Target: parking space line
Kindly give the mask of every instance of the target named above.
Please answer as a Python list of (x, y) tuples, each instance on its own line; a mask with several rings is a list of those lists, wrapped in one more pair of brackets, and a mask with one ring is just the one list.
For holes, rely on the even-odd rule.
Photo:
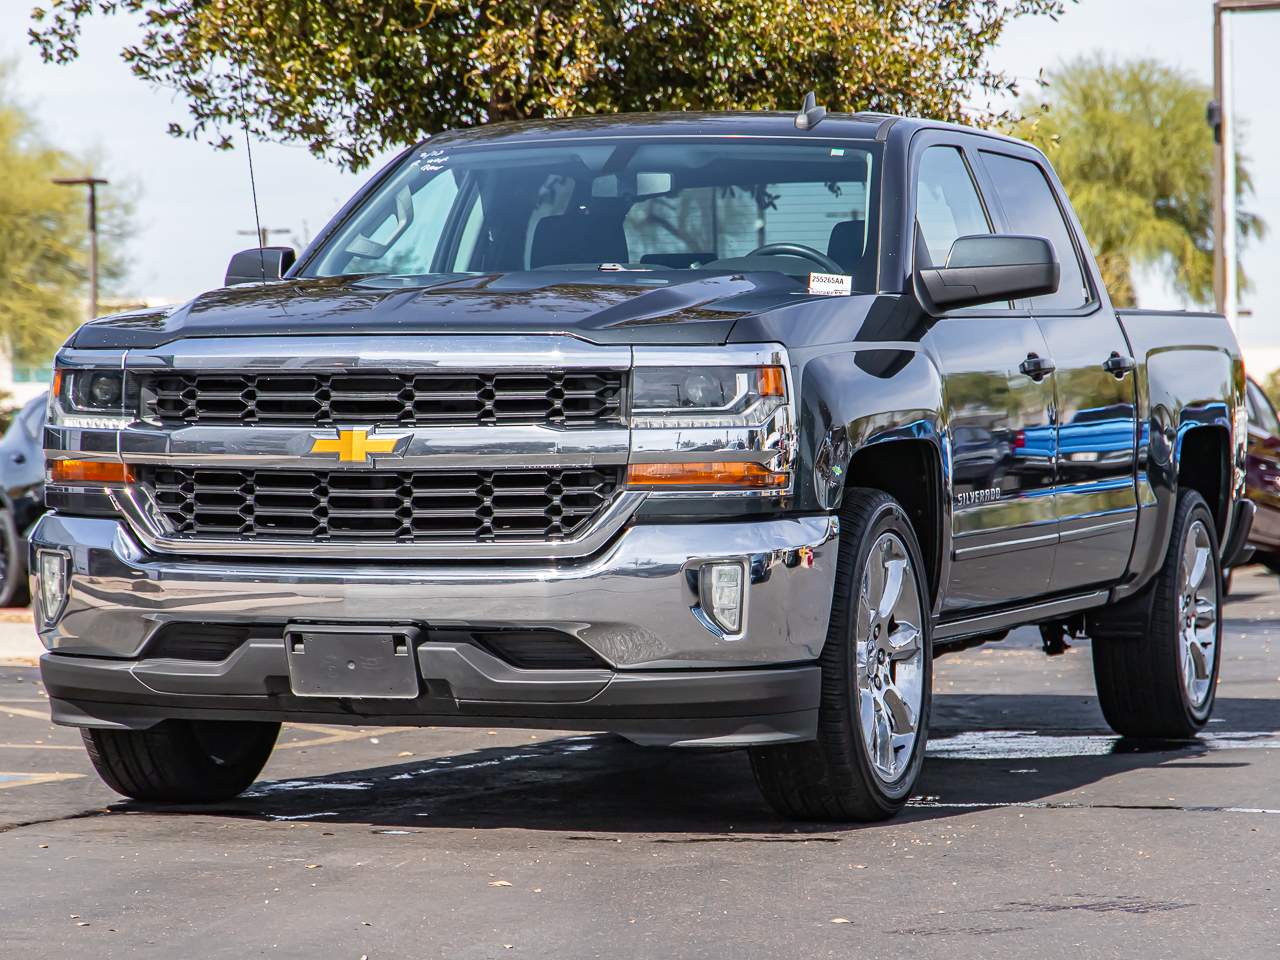
[(23, 708), (10, 706), (4, 703), (0, 703), (0, 711), (8, 713), (13, 715), (31, 718), (48, 722), (50, 718), (49, 710), (39, 711)]
[(81, 750), (84, 748), (80, 745), (22, 743), (0, 742), (0, 749), (10, 748), (15, 749), (48, 750)]
[(0, 771), (0, 789), (36, 785), (44, 783), (64, 781), (72, 779), (84, 778), (84, 774), (70, 773), (29, 773), (7, 772)]

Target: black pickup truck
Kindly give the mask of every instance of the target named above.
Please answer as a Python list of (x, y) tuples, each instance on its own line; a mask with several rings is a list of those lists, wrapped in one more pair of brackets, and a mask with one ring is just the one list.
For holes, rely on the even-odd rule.
[(589, 118), (465, 129), (432, 137), (395, 159), (346, 205), (296, 262), (288, 248), (253, 249), (233, 258), (226, 285), (175, 309), (109, 317), (84, 325), (61, 350), (47, 433), (49, 512), (31, 537), (44, 677), (55, 721), (80, 727), (96, 768), (114, 789), (138, 799), (190, 801), (234, 796), (257, 776), (284, 721), (611, 730), (642, 744), (748, 748), (764, 796), (783, 815), (828, 820), (885, 818), (907, 802), (925, 759), (934, 653), (1038, 624), (1049, 647), (1070, 635), (1091, 638), (1100, 704), (1115, 731), (1137, 737), (1193, 737), (1212, 711), (1221, 649), (1221, 573), (1246, 543), (1253, 506), (1243, 495), (1246, 384), (1236, 340), (1218, 315), (1114, 310), (1064, 191), (1043, 155), (1024, 143), (975, 129), (877, 114), (828, 115), (808, 104), (801, 113), (685, 114)]

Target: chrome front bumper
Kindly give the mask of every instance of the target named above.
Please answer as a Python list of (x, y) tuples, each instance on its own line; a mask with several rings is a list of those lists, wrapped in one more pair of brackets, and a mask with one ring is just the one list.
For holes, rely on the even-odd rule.
[[(191, 560), (147, 554), (122, 521), (48, 514), (33, 531), (32, 551), (55, 550), (69, 559), (67, 601), (56, 621), (37, 625), (48, 652), (41, 662), (56, 721), (77, 725), (146, 726), (168, 717), (308, 719), (331, 722), (472, 723), (615, 730), (641, 742), (691, 744), (771, 743), (813, 737), (819, 690), (817, 666), (830, 615), (839, 527), (835, 517), (815, 516), (762, 521), (631, 526), (598, 556), (578, 563), (413, 565)], [(287, 622), (414, 623), (427, 637), (416, 652), (425, 693), (415, 702), (305, 700), (289, 695), (284, 639), (253, 639), (218, 663), (146, 657), (150, 636), (168, 623), (282, 624)], [(432, 640), (432, 630), (456, 632), (467, 627), (552, 629), (574, 636), (597, 653), (608, 667), (579, 670), (519, 669), (468, 643)], [(749, 570), (744, 628), (736, 638), (720, 635), (700, 613), (697, 570), (704, 561), (742, 559)]]
[[(838, 520), (826, 515), (750, 522), (634, 525), (597, 556), (584, 561), (519, 564), (394, 564), (245, 560), (198, 560), (147, 554), (122, 521), (46, 514), (31, 534), (32, 551), (59, 550), (71, 559), (68, 598), (56, 622), (37, 625), (44, 646), (57, 653), (118, 658), (138, 658), (154, 631), (169, 622), (240, 623), (307, 621), (372, 623), (411, 622), (438, 629), (519, 627), (557, 630), (579, 639), (615, 669), (711, 668), (810, 661), (819, 656), (826, 635), (834, 578)], [(749, 571), (743, 632), (734, 638), (720, 635), (698, 614), (697, 571), (702, 562), (743, 559)]]

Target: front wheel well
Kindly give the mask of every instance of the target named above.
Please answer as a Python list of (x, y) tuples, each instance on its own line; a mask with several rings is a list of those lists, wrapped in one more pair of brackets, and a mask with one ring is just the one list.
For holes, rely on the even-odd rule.
[(914, 529), (924, 557), (931, 599), (937, 597), (941, 572), (941, 461), (936, 447), (925, 440), (906, 439), (880, 442), (864, 446), (853, 455), (848, 466), (846, 487), (861, 487), (879, 490), (892, 496), (903, 507)]

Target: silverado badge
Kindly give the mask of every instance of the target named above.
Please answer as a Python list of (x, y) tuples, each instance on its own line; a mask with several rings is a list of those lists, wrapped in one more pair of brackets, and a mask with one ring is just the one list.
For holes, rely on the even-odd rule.
[(411, 435), (407, 433), (373, 437), (368, 429), (361, 428), (339, 428), (336, 436), (313, 434), (314, 440), (309, 452), (313, 455), (336, 455), (338, 461), (345, 463), (370, 463), (373, 454), (403, 456), (405, 447)]

